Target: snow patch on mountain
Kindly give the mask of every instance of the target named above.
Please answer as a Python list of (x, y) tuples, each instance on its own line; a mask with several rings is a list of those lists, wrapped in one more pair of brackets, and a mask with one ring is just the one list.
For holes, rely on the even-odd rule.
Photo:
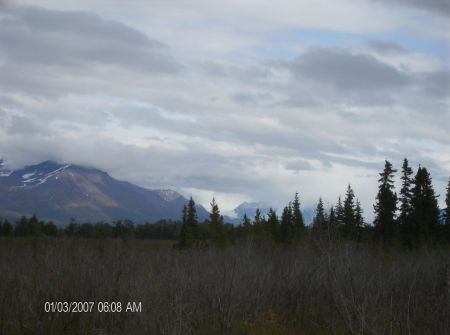
[(4, 163), (2, 159), (0, 159), (0, 177), (6, 177), (10, 176), (13, 171), (11, 170), (6, 169), (4, 165)]
[(33, 186), (40, 185), (46, 182), (51, 178), (53, 177), (57, 178), (58, 174), (59, 174), (66, 169), (72, 165), (68, 164), (63, 166), (56, 166), (58, 167), (54, 170), (48, 171), (43, 170), (45, 171), (34, 170), (31, 172), (29, 172), (22, 174), (20, 182), (20, 187)]
[(68, 164), (54, 171), (49, 173), (39, 180), (36, 184), (37, 185), (43, 184), (44, 183), (50, 178), (54, 176), (56, 176), (61, 172), (67, 168), (70, 167), (70, 164)]
[(31, 173), (27, 173), (23, 175), (22, 176), (22, 177), (25, 183), (26, 182), (29, 180), (33, 180), (29, 178), (37, 173), (35, 172), (37, 171), (35, 171)]
[(175, 191), (168, 189), (164, 189), (166, 190), (156, 190), (156, 191), (160, 197), (164, 199), (166, 201), (172, 201), (180, 197), (181, 197), (181, 195)]

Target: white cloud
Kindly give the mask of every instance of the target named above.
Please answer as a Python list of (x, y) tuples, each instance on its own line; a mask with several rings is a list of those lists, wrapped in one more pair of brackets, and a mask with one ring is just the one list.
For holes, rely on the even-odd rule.
[[(441, 20), (425, 24), (403, 6), (390, 8), (382, 2), (358, 1), (285, 1), (276, 4), (272, 1), (185, 2), (181, 1), (136, 1), (131, 5), (118, 2), (32, 1), (43, 8), (14, 6), (7, 21), (3, 15), (0, 37), (7, 42), (0, 52), (0, 86), (2, 90), (0, 116), (0, 153), (14, 167), (49, 159), (96, 166), (123, 180), (129, 180), (145, 187), (173, 188), (194, 196), (206, 206), (213, 195), (226, 212), (243, 201), (265, 201), (280, 208), (299, 190), (303, 203), (310, 206), (321, 196), (334, 203), (350, 181), (367, 213), (371, 215), (378, 171), (382, 169), (384, 159), (390, 159), (398, 168), (404, 156), (431, 168), (438, 194), (450, 175), (448, 152), (450, 137), (446, 125), (450, 124), (448, 71), (441, 55), (421, 52), (383, 40), (383, 36), (407, 31), (416, 44), (427, 38), (446, 46), (438, 33), (444, 25)], [(289, 31), (306, 28), (351, 33), (344, 45), (328, 46), (282, 41), (290, 52), (270, 53), (278, 44), (273, 42)], [(378, 40), (375, 47), (364, 41)], [(422, 15), (428, 18), (436, 14), (432, 11)], [(24, 32), (22, 27), (33, 27), (32, 31)]]

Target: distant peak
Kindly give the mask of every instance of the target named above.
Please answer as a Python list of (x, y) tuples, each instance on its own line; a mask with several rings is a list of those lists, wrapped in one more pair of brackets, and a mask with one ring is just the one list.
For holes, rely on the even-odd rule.
[(169, 189), (163, 189), (161, 190), (156, 190), (156, 193), (162, 198), (167, 201), (172, 201), (182, 196), (177, 192)]

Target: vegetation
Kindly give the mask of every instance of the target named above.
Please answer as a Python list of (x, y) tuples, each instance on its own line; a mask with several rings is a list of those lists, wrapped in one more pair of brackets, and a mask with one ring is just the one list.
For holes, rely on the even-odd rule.
[[(450, 334), (449, 292), (450, 270), (450, 180), (446, 190), (446, 209), (440, 214), (430, 175), (426, 168), (420, 166), (415, 175), (405, 158), (402, 168), (400, 197), (394, 191), (393, 177), (396, 171), (388, 160), (380, 177), (373, 225), (365, 222), (360, 203), (351, 185), (347, 186), (344, 199), (338, 198), (337, 204), (326, 209), (323, 200), (319, 197), (312, 225), (304, 225), (298, 192), (279, 215), (272, 208), (265, 217), (257, 210), (254, 218), (243, 217), (242, 224), (235, 226), (225, 223), (216, 200), (212, 199), (209, 220), (198, 222), (194, 199), (190, 199), (183, 209), (181, 220), (139, 224), (124, 220), (108, 223), (77, 223), (74, 219), (64, 228), (40, 220), (35, 216), (21, 218), (14, 226), (7, 221), (0, 221), (0, 334), (236, 334), (240, 335), (309, 334)], [(46, 301), (142, 302), (142, 311), (137, 313), (45, 313), (44, 306)]]
[[(287, 248), (265, 242), (240, 241), (225, 248), (190, 248), (182, 251), (172, 248), (172, 242), (149, 240), (20, 237), (13, 239), (0, 237), (0, 334), (7, 334), (216, 334), (260, 335), (279, 334), (430, 334), (441, 335), (449, 333), (448, 299), (445, 269), (449, 259), (449, 248), (417, 249), (410, 252), (404, 249), (378, 247), (352, 242), (305, 241)], [(64, 301), (125, 302), (142, 302), (142, 313), (45, 313), (44, 304), (48, 302)]]

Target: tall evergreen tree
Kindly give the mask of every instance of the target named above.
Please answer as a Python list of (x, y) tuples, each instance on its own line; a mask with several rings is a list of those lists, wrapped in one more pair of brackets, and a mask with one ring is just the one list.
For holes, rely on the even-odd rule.
[(314, 236), (320, 239), (326, 234), (327, 230), (327, 225), (324, 208), (323, 201), (321, 197), (320, 197), (317, 204), (314, 217), (313, 219), (313, 223), (312, 227), (313, 233)]
[(389, 244), (393, 242), (397, 235), (397, 227), (395, 215), (397, 208), (397, 196), (394, 190), (393, 176), (396, 171), (390, 162), (386, 160), (383, 172), (379, 174), (380, 176), (378, 193), (376, 197), (376, 204), (374, 205), (375, 217), (374, 223), (375, 229), (375, 233), (377, 240), (384, 244)]
[(270, 207), (267, 217), (266, 227), (267, 227), (266, 231), (272, 238), (272, 239), (276, 241), (279, 240), (279, 225), (280, 225), (276, 211), (271, 208)]
[(332, 228), (336, 225), (336, 216), (334, 206), (331, 206), (329, 210), (328, 219), (328, 223), (331, 229)]
[(11, 223), (7, 220), (5, 220), (2, 225), (0, 235), (7, 236), (11, 236), (13, 231), (13, 227)]
[(445, 198), (446, 207), (444, 213), (445, 216), (444, 221), (444, 238), (446, 242), (450, 242), (450, 178), (446, 189), (446, 200)]
[(290, 202), (289, 205), (285, 207), (284, 208), (282, 213), (280, 229), (280, 238), (281, 242), (286, 243), (290, 242), (292, 240), (293, 236), (293, 230), (294, 226), (293, 222), (292, 207)]
[(197, 217), (195, 203), (191, 196), (188, 204), (183, 207), (182, 225), (180, 233), (180, 237), (178, 247), (181, 248), (186, 248), (194, 246), (197, 235)]
[(340, 226), (344, 224), (344, 207), (342, 204), (341, 196), (339, 196), (338, 199), (338, 201), (336, 205), (335, 210), (336, 219), (337, 227), (340, 228)]
[(355, 208), (355, 197), (354, 192), (350, 184), (349, 184), (346, 191), (346, 196), (344, 200), (343, 211), (343, 222), (344, 224), (342, 228), (343, 234), (346, 238), (353, 239), (356, 237), (356, 231)]
[(412, 200), (411, 198), (412, 207), (411, 218), (412, 222), (411, 224), (412, 228), (407, 241), (410, 246), (415, 247), (425, 243), (430, 243), (436, 240), (438, 236), (439, 226), (439, 209), (437, 199), (432, 184), (431, 177), (427, 169), (419, 166), (418, 170), (414, 179), (414, 186), (412, 189)]
[(361, 238), (362, 232), (365, 224), (364, 223), (363, 211), (361, 207), (360, 201), (357, 198), (356, 202), (355, 211), (355, 215), (356, 235), (356, 240), (358, 240), (358, 242)]
[(255, 214), (253, 222), (253, 226), (254, 230), (257, 234), (259, 234), (263, 233), (264, 229), (265, 229), (264, 224), (265, 221), (263, 217), (259, 208), (257, 208)]
[(211, 211), (209, 215), (210, 219), (209, 225), (212, 237), (215, 241), (217, 246), (222, 247), (224, 247), (226, 242), (225, 230), (224, 229), (223, 218), (220, 213), (220, 211), (218, 205), (215, 200), (215, 198), (213, 198), (211, 204)]
[(406, 220), (411, 213), (411, 205), (412, 207), (411, 200), (412, 196), (411, 191), (412, 178), (411, 177), (413, 173), (412, 169), (409, 165), (408, 160), (405, 158), (403, 162), (402, 169), (402, 177), (401, 175), (402, 186), (400, 192), (400, 214), (399, 218), (401, 224), (405, 224)]
[(294, 234), (297, 239), (302, 237), (305, 233), (306, 228), (305, 227), (304, 221), (302, 213), (300, 206), (300, 204), (298, 192), (296, 192), (293, 200), (291, 209), (292, 211), (292, 215)]
[(405, 158), (403, 162), (402, 169), (402, 174), (401, 178), (402, 186), (400, 192), (400, 209), (399, 220), (401, 236), (404, 244), (409, 245), (410, 236), (412, 232), (412, 223), (411, 219), (412, 207), (412, 185), (413, 181), (412, 179), (413, 171), (409, 164), (408, 160)]

